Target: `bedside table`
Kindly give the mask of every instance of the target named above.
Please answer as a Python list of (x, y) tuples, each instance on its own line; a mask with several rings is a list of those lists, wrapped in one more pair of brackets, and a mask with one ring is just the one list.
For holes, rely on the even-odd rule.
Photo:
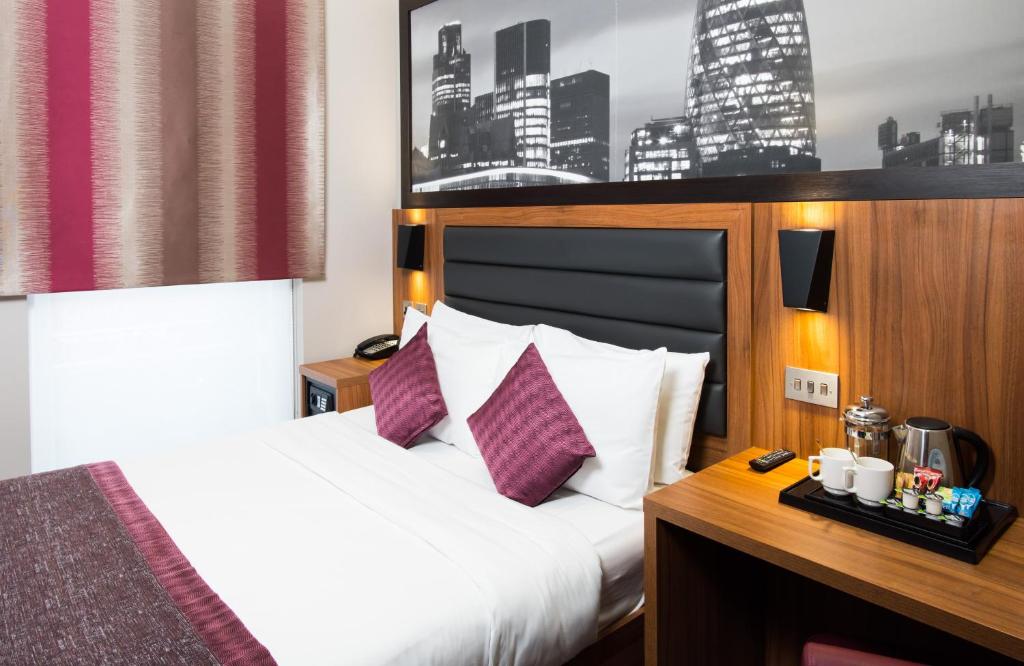
[(778, 491), (807, 476), (807, 461), (799, 458), (761, 475), (748, 467), (748, 460), (766, 452), (752, 448), (644, 498), (645, 532), (646, 664), (799, 664), (802, 645), (813, 634), (831, 634), (882, 647), (899, 648), (913, 660), (927, 663), (1000, 664), (1024, 660), (1024, 525), (1020, 520), (1011, 525), (978, 565), (966, 563), (778, 503)]
[(367, 406), (372, 404), (367, 376), (386, 361), (372, 361), (351, 357), (299, 366), (301, 381), (301, 417), (310, 416), (308, 392), (311, 384), (334, 395), (336, 411), (343, 412)]

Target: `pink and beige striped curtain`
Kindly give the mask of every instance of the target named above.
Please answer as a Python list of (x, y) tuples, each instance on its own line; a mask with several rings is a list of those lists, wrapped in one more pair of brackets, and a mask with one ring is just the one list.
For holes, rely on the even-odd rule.
[(323, 0), (0, 0), (0, 295), (213, 282), (322, 276), (324, 271), (324, 61)]

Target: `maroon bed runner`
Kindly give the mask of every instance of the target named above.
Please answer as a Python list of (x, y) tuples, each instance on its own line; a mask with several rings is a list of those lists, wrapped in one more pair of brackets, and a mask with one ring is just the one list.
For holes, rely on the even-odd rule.
[(29, 476), (0, 482), (0, 664), (221, 664), (225, 665), (274, 664), (273, 658), (226, 605), (198, 575), (113, 462), (109, 462)]

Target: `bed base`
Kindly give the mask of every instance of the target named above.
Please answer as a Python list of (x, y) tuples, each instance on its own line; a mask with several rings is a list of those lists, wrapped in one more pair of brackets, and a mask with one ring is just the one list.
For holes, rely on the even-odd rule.
[(597, 641), (585, 649), (567, 664), (567, 666), (641, 666), (644, 662), (644, 608), (639, 608), (599, 633)]

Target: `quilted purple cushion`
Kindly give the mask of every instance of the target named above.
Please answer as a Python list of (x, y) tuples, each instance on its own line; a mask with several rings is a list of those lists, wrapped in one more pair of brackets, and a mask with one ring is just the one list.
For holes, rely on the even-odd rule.
[(468, 419), (468, 423), (498, 491), (505, 496), (531, 507), (540, 503), (578, 471), (585, 459), (596, 455), (581, 426), (554, 382), (535, 345), (531, 343), (485, 403)]
[(369, 385), (374, 406), (378, 434), (392, 442), (407, 448), (424, 432), (436, 424), (447, 415), (447, 408), (442, 396), (433, 354), (427, 340), (428, 325), (424, 324), (410, 341), (384, 364), (369, 374)]

